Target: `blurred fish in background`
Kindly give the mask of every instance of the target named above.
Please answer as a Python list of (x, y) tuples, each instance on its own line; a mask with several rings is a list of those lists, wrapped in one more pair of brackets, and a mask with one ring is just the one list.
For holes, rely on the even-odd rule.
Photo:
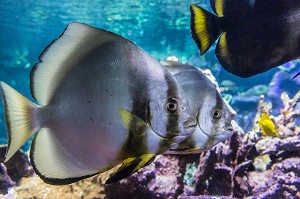
[(280, 67), (281, 70), (277, 71), (273, 76), (270, 83), (269, 84), (269, 90), (267, 94), (267, 98), (271, 100), (273, 104), (273, 111), (278, 114), (283, 106), (282, 102), (280, 98), (281, 94), (285, 91), (289, 96), (293, 96), (299, 91), (300, 85), (300, 78), (298, 77), (293, 79), (293, 78), (297, 73), (297, 68), (299, 68), (299, 63), (297, 62), (293, 62), (295, 63), (290, 63), (285, 66)]
[(200, 51), (201, 55), (205, 54), (215, 41), (219, 38), (215, 51), (217, 57), (223, 68), (231, 73), (241, 77), (250, 77), (266, 71), (292, 60), (300, 58), (300, 14), (300, 0), (295, 0), (291, 1), (281, 0), (211, 0), (210, 3), (215, 15), (200, 7), (193, 4), (190, 6), (191, 16), (191, 30), (192, 36)]

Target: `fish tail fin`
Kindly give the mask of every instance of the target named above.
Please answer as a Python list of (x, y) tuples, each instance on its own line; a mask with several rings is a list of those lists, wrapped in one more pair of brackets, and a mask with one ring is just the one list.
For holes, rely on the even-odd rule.
[(222, 33), (221, 24), (222, 21), (221, 18), (196, 5), (192, 4), (191, 5), (190, 7), (191, 17), (190, 25), (192, 37), (196, 43), (200, 51), (201, 56), (207, 52), (207, 51), (213, 44), (221, 34)]
[(4, 82), (0, 82), (0, 88), (2, 95), (7, 132), (8, 138), (8, 145), (6, 153), (5, 162), (7, 162), (15, 153), (34, 133), (38, 131), (39, 127), (38, 123), (35, 118), (36, 112), (38, 106), (30, 101)]

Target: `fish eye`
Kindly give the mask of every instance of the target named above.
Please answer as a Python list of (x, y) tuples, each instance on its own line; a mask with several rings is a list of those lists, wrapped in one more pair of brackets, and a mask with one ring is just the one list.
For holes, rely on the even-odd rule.
[(177, 108), (178, 104), (176, 99), (174, 98), (170, 98), (166, 104), (166, 109), (170, 112), (176, 112), (177, 110)]
[(213, 117), (217, 119), (220, 119), (221, 118), (221, 114), (220, 110), (214, 110), (213, 113)]

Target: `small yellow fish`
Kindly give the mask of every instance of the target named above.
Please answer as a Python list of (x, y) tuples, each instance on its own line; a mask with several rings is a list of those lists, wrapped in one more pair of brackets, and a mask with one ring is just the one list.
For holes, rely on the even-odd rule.
[(262, 114), (262, 115), (260, 119), (259, 118), (258, 122), (261, 127), (262, 133), (266, 136), (274, 136), (278, 137), (278, 133), (275, 126), (273, 122), (268, 115), (269, 114), (263, 113)]

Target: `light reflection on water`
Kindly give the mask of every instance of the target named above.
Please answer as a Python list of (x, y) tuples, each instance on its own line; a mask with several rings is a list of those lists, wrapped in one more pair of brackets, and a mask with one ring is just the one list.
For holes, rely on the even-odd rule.
[[(190, 46), (189, 51), (196, 51), (196, 47), (191, 39), (189, 32), (189, 4), (195, 1), (170, 0), (164, 1), (160, 0), (154, 1), (150, 0), (142, 1), (116, 1), (112, 0), (88, 1), (47, 1), (22, 0), (16, 1), (0, 2), (1, 15), (6, 17), (1, 17), (0, 22), (0, 26), (4, 31), (1, 35), (1, 40), (7, 34), (19, 34), (23, 40), (31, 40), (35, 37), (37, 44), (41, 45), (42, 41), (52, 40), (59, 35), (68, 23), (76, 21), (85, 23), (110, 30), (132, 40), (149, 52), (154, 51), (164, 52), (165, 47), (169, 48), (167, 54), (178, 51), (181, 51), (180, 55), (185, 54), (185, 46)], [(55, 34), (48, 34), (53, 32)]]

